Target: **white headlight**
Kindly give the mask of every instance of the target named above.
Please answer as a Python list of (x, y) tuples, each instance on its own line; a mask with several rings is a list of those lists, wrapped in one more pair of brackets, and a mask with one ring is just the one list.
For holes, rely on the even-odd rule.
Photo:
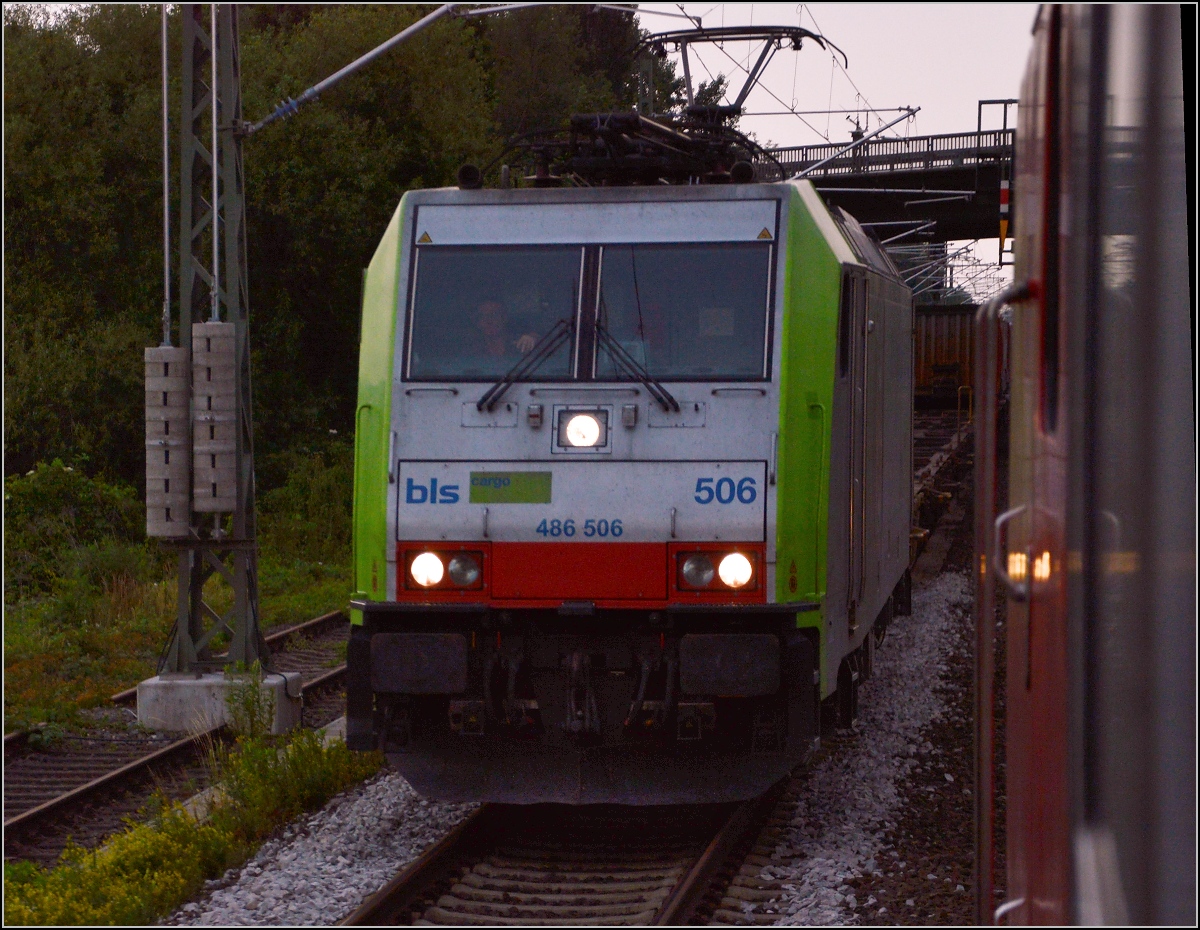
[(440, 558), (434, 552), (424, 552), (417, 556), (410, 565), (410, 573), (413, 579), (419, 584), (426, 587), (438, 584), (442, 580), (444, 573), (444, 567)]
[(753, 568), (749, 559), (741, 553), (731, 553), (723, 558), (719, 564), (718, 573), (723, 583), (732, 588), (740, 588), (749, 582), (753, 573)]
[(588, 447), (595, 446), (599, 440), (601, 431), (599, 422), (594, 416), (587, 414), (579, 414), (572, 417), (568, 422), (566, 428), (566, 438), (571, 445), (577, 447)]

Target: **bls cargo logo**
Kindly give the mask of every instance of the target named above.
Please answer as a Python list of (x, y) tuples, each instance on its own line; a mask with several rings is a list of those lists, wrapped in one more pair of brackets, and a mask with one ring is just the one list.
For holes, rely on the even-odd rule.
[(405, 488), (405, 503), (410, 504), (456, 504), (459, 500), (459, 486), (455, 484), (445, 484), (439, 487), (439, 481), (435, 478), (431, 478), (428, 486), (408, 477)]
[[(469, 502), (486, 504), (517, 503), (549, 504), (552, 500), (552, 474), (548, 472), (474, 472), (470, 473)], [(457, 504), (460, 500), (460, 484), (440, 483), (437, 478), (423, 479), (407, 478), (405, 482), (405, 504)]]

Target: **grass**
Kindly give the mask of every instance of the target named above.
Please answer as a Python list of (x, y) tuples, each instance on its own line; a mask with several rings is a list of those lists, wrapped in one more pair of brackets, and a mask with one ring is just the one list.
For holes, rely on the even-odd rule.
[[(173, 572), (160, 582), (143, 582), (124, 574), (111, 577), (98, 590), (68, 591), (19, 602), (7, 607), (4, 628), (5, 662), (5, 733), (41, 722), (70, 726), (80, 723), (79, 710), (105, 703), (113, 694), (155, 674), (157, 660), (168, 639), (175, 616), (177, 584)], [(349, 560), (341, 564), (311, 563), (295, 560), (286, 566), (275, 563), (268, 545), (262, 546), (259, 568), (260, 614), (264, 630), (295, 623), (344, 607), (351, 587)], [(228, 594), (210, 598), (218, 610), (227, 606)]]
[(373, 775), (383, 763), (380, 754), (351, 753), (340, 740), (325, 746), (316, 731), (301, 731), (282, 742), (261, 735), (240, 737), (233, 750), (213, 750), (213, 761), (220, 790), (207, 818), (200, 823), (179, 805), (165, 805), (155, 821), (130, 826), (96, 851), (68, 848), (55, 868), (46, 870), (27, 862), (4, 863), (4, 920), (6, 925), (146, 925), (168, 914), (201, 891), (204, 883), (245, 862), (274, 830), (300, 814), (318, 808), (340, 791)]
[[(144, 515), (132, 488), (94, 478), (57, 461), (5, 480), (4, 732), (45, 722), (60, 728), (80, 725), (80, 710), (105, 703), (111, 695), (153, 675), (174, 623), (177, 586), (173, 560), (165, 550), (144, 538)], [(260, 620), (264, 630), (301, 621), (344, 607), (352, 587), (349, 552), (351, 452), (337, 447), (322, 454), (292, 454), (286, 463), (289, 478), (261, 500), (258, 572)], [(228, 608), (233, 592), (217, 577), (206, 586), (205, 600), (218, 611)]]

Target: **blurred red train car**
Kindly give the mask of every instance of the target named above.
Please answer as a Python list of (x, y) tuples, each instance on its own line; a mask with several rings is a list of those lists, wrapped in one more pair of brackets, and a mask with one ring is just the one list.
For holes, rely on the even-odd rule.
[[(977, 322), (976, 580), (977, 584), (977, 917), (980, 923), (1195, 924), (1196, 495), (1194, 381), (1181, 19), (1179, 6), (1046, 6), (1040, 8), (1020, 100), (1015, 195), (1017, 205), (1014, 286), (981, 309)], [(1006, 878), (993, 880), (992, 669), (996, 598), (1004, 609), (1006, 657)], [(1012, 326), (1008, 502), (1000, 507), (996, 481), (1000, 330)], [(1185, 16), (1195, 32), (1194, 7)]]

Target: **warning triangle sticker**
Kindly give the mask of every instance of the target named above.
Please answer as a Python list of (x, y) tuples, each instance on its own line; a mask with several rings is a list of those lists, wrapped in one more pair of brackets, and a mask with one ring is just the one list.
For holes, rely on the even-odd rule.
[(428, 233), (424, 232), (418, 240), (418, 244), (431, 244), (432, 240)]
[(771, 234), (765, 226), (759, 234), (758, 233), (757, 239), (762, 240), (769, 240), (773, 238)]

